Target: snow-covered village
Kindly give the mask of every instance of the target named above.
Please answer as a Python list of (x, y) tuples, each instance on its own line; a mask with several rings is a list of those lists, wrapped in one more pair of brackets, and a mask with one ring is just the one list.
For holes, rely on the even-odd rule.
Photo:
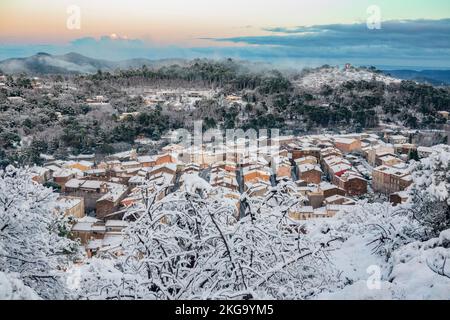
[[(157, 155), (139, 155), (133, 150), (114, 154), (99, 162), (93, 161), (93, 155), (81, 155), (70, 160), (60, 160), (43, 154), (44, 164), (20, 169), (9, 166), (2, 171), (2, 228), (7, 240), (2, 243), (2, 259), (14, 268), (27, 259), (36, 259), (28, 272), (48, 272), (48, 268), (55, 267), (45, 280), (34, 278), (32, 283), (45, 291), (45, 298), (59, 298), (69, 294), (75, 297), (102, 299), (133, 297), (140, 299), (226, 299), (250, 296), (256, 299), (357, 298), (406, 299), (447, 298), (450, 286), (446, 261), (450, 239), (448, 224), (450, 147), (446, 145), (423, 147), (408, 142), (411, 137), (386, 130), (381, 134), (368, 133), (337, 135), (281, 136), (271, 139), (259, 139), (256, 149), (249, 148), (250, 139), (242, 138), (217, 149), (213, 143), (203, 143), (199, 149), (169, 142)], [(30, 298), (38, 295), (18, 278), (12, 280), (3, 273), (3, 281), (17, 297)], [(370, 272), (380, 272), (379, 290), (371, 290), (366, 278)], [(24, 242), (33, 242), (34, 255), (21, 251), (22, 243), (15, 243), (19, 234)], [(170, 274), (157, 280), (160, 288), (156, 290), (147, 284), (162, 272)], [(43, 186), (49, 182), (59, 186), (59, 193)], [(48, 258), (48, 253), (69, 252), (62, 257)], [(41, 231), (50, 227), (59, 232), (50, 236)], [(63, 277), (69, 285), (59, 283)]]
[[(41, 0), (39, 6), (26, 0), (0, 2), (0, 300), (135, 300), (176, 302), (165, 309), (174, 319), (231, 315), (278, 315), (289, 310), (267, 301), (384, 300), (450, 300), (450, 58), (450, 7), (437, 0), (420, 4), (399, 0), (407, 10), (382, 1), (369, 6), (349, 0), (339, 0), (340, 7), (327, 1), (269, 1), (252, 5), (218, 1), (216, 9), (204, 0), (192, 0), (191, 6), (174, 1), (152, 1), (153, 7), (139, 0), (129, 0), (127, 5), (111, 0), (108, 9), (89, 1), (56, 2)], [(32, 27), (24, 21), (38, 13), (43, 23)], [(237, 302), (210, 307), (215, 301)]]

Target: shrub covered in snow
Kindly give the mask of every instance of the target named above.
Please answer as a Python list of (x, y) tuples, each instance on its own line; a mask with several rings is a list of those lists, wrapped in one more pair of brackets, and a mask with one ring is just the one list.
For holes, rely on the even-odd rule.
[(269, 214), (261, 212), (255, 216), (250, 215), (238, 221), (234, 217), (234, 205), (219, 198), (204, 198), (198, 187), (169, 195), (163, 200), (145, 208), (138, 219), (128, 228), (124, 245), (124, 256), (108, 267), (101, 267), (108, 272), (99, 272), (91, 263), (92, 277), (85, 278), (81, 290), (83, 296), (111, 299), (248, 299), (255, 298), (300, 299), (315, 295), (333, 280), (333, 269), (329, 267), (325, 253), (321, 246), (313, 243), (306, 236), (291, 229), (286, 228), (280, 223), (281, 215), (276, 213)]
[(412, 200), (412, 205), (409, 211), (413, 219), (419, 221), (424, 227), (425, 236), (428, 238), (433, 237), (437, 237), (441, 231), (450, 228), (450, 146), (443, 145), (433, 147), (434, 151), (430, 157), (423, 159), (414, 165), (413, 186), (411, 190)]
[[(9, 166), (4, 171), (0, 171), (0, 272), (3, 277), (9, 278), (9, 284), (0, 285), (0, 294), (12, 297), (20, 297), (23, 293), (28, 297), (38, 296), (45, 299), (60, 299), (68, 297), (68, 293), (65, 282), (63, 269), (67, 266), (70, 261), (71, 255), (77, 252), (77, 244), (60, 235), (65, 226), (63, 220), (54, 209), (57, 195), (53, 193), (51, 189), (46, 188), (32, 181), (27, 171)], [(33, 290), (35, 294), (30, 294)]]
[[(330, 258), (331, 263), (340, 271), (338, 285), (318, 295), (319, 299), (450, 299), (450, 263), (450, 228), (449, 205), (450, 150), (448, 146), (437, 146), (432, 156), (414, 164), (414, 183), (410, 190), (411, 198), (409, 202), (398, 207), (392, 207), (389, 203), (377, 204), (361, 203), (340, 213), (333, 219), (326, 221), (317, 220), (306, 223), (306, 229), (313, 241), (318, 241), (329, 247), (333, 252)], [(368, 282), (371, 277), (370, 270), (379, 270), (376, 289)]]
[(38, 300), (41, 298), (31, 288), (27, 286), (18, 278), (17, 278), (15, 274), (11, 273), (6, 273), (0, 272), (0, 300)]

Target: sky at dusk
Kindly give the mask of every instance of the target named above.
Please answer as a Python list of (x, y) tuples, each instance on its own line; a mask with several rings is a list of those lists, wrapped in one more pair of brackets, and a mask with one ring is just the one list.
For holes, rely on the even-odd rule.
[[(226, 1), (202, 0), (47, 0), (0, 0), (0, 59), (28, 56), (43, 51), (54, 54), (62, 54), (74, 51), (91, 57), (118, 60), (133, 58), (161, 59), (166, 58), (193, 58), (197, 57), (220, 58), (227, 57), (274, 62), (290, 62), (304, 65), (353, 63), (367, 65), (436, 68), (450, 68), (450, 4), (448, 0), (353, 0), (230, 0)], [(80, 29), (67, 29), (68, 8), (74, 5), (80, 9)], [(366, 9), (375, 4), (380, 9), (381, 29), (371, 29), (367, 28), (367, 19), (375, 16)]]

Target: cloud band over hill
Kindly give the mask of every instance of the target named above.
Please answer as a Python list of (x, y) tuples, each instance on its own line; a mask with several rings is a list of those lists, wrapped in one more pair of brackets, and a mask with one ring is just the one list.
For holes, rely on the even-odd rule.
[(40, 51), (56, 54), (61, 54), (72, 51), (93, 57), (115, 60), (138, 58), (162, 59), (167, 58), (194, 58), (199, 57), (218, 58), (229, 57), (243, 59), (269, 61), (289, 61), (307, 64), (339, 64), (347, 62), (358, 64), (385, 66), (413, 66), (429, 68), (450, 68), (450, 18), (440, 20), (395, 20), (382, 22), (381, 29), (370, 30), (365, 23), (304, 26), (292, 28), (277, 27), (264, 29), (268, 34), (259, 36), (244, 36), (224, 38), (209, 38), (211, 46), (188, 48), (177, 46), (160, 46), (137, 39), (103, 37), (99, 39), (88, 37), (77, 39), (66, 45), (21, 45), (3, 44), (0, 49), (0, 59), (21, 56), (28, 56)]

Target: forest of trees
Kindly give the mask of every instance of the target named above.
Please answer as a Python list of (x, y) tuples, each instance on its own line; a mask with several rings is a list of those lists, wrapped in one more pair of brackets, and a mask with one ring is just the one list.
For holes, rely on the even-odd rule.
[[(325, 84), (318, 90), (297, 86), (293, 84), (303, 73), (290, 73), (273, 70), (258, 70), (229, 59), (224, 61), (195, 60), (184, 66), (177, 65), (155, 69), (143, 68), (112, 73), (100, 71), (92, 75), (49, 76), (41, 80), (51, 85), (40, 89), (33, 89), (31, 76), (7, 76), (6, 87), (0, 89), (0, 162), (4, 165), (8, 163), (39, 163), (39, 153), (53, 154), (63, 157), (70, 153), (92, 153), (107, 154), (131, 147), (136, 136), (141, 135), (157, 140), (169, 129), (191, 128), (194, 120), (203, 119), (206, 127), (233, 128), (275, 128), (301, 133), (319, 129), (357, 131), (376, 127), (380, 122), (401, 124), (411, 128), (439, 128), (446, 120), (436, 112), (450, 109), (450, 89), (407, 81), (388, 84), (378, 81), (348, 81), (334, 87)], [(220, 90), (215, 97), (197, 102), (195, 111), (176, 111), (161, 105), (153, 109), (146, 108), (141, 96), (128, 95), (128, 90), (134, 86), (160, 88), (198, 88)], [(93, 108), (86, 104), (86, 99), (102, 94), (109, 98), (110, 108)], [(242, 96), (244, 104), (221, 104), (219, 98), (230, 94)], [(130, 117), (122, 121), (117, 120), (120, 113), (137, 111), (141, 114), (137, 117)], [(24, 101), (10, 101), (7, 97), (22, 97)]]

